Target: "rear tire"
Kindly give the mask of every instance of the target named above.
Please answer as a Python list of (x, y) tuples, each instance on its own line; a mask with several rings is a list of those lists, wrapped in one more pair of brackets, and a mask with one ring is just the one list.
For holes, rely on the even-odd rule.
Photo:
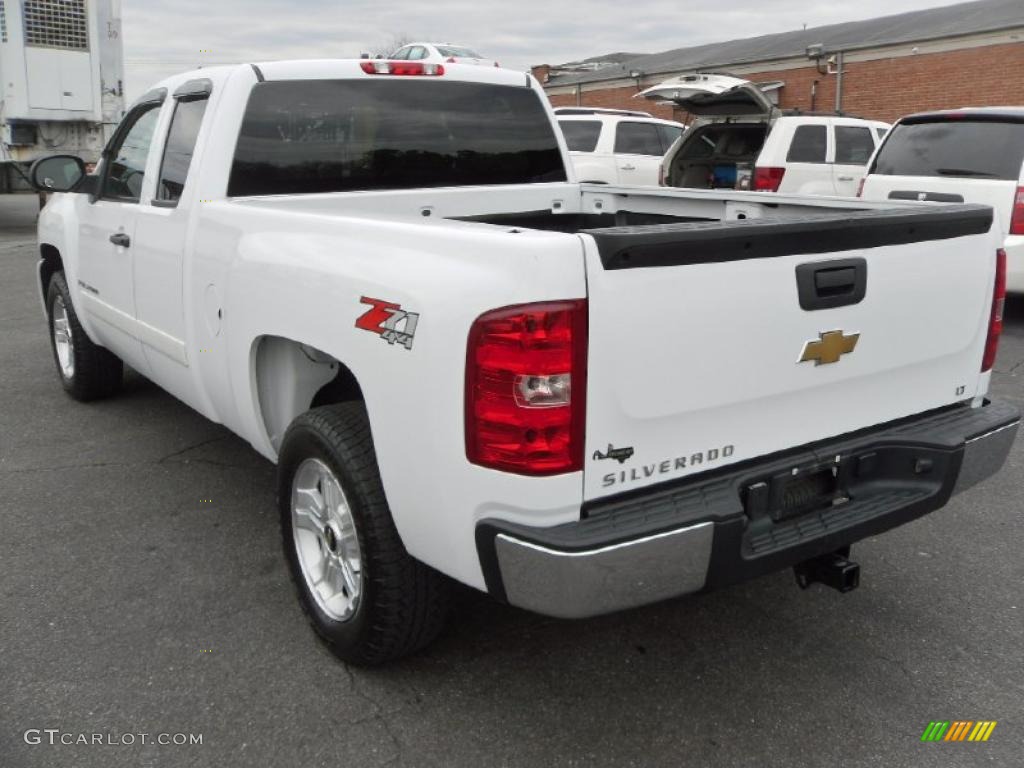
[(46, 303), (51, 345), (58, 374), (65, 391), (78, 401), (88, 401), (110, 396), (120, 389), (123, 379), (123, 362), (109, 351), (91, 341), (79, 321), (69, 293), (64, 272), (55, 272), (48, 285)]
[(313, 409), (298, 417), (286, 431), (279, 456), (278, 495), (282, 537), (286, 558), (301, 606), (319, 637), (336, 656), (355, 665), (376, 665), (408, 655), (430, 643), (442, 629), (447, 616), (450, 585), (445, 577), (410, 556), (397, 533), (382, 487), (366, 412), (362, 402), (348, 402)]

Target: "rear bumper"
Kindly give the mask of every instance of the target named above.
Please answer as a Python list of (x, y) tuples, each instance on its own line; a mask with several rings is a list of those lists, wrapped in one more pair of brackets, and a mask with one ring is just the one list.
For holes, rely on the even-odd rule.
[[(543, 529), (493, 520), (480, 521), (475, 535), (489, 593), (514, 605), (556, 617), (579, 618), (607, 613), (752, 578), (843, 547), (919, 517), (943, 506), (953, 496), (995, 473), (1003, 465), (1016, 436), (1021, 414), (1013, 405), (991, 401), (978, 409), (958, 405), (707, 474), (681, 483), (670, 483), (586, 506), (581, 521)], [(749, 489), (762, 482), (772, 490), (775, 482), (823, 467), (833, 470), (849, 501), (784, 519), (775, 519)]]
[(1007, 291), (1015, 293), (1024, 293), (1024, 236), (1011, 235), (1005, 241), (1004, 248), (1007, 254)]

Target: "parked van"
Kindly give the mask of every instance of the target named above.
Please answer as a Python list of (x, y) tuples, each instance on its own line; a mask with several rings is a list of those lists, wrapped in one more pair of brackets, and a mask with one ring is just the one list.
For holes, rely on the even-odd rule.
[(663, 184), (677, 187), (747, 189), (775, 192), (846, 196), (854, 196), (868, 162), (889, 127), (887, 123), (840, 115), (785, 113), (775, 106), (755, 83), (726, 75), (698, 74), (672, 78), (637, 95), (651, 100), (672, 103), (697, 117), (690, 129), (665, 155), (662, 172)]
[(1007, 290), (1024, 294), (1024, 107), (990, 107), (916, 114), (899, 119), (873, 160), (863, 183), (861, 195), (870, 200), (918, 200), (936, 202), (978, 203), (992, 206), (1005, 239)]

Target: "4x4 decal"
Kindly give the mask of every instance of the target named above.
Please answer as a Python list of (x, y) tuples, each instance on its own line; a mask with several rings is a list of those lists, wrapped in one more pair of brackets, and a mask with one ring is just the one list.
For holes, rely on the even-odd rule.
[(411, 351), (419, 316), (418, 313), (408, 312), (402, 309), (400, 304), (363, 296), (360, 303), (372, 305), (370, 309), (356, 319), (355, 327), (379, 334), (384, 340), (393, 345), (397, 343)]

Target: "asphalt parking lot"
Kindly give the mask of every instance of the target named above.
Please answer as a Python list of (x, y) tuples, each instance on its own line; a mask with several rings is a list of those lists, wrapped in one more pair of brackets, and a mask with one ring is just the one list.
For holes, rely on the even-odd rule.
[[(862, 587), (847, 596), (819, 587), (801, 593), (788, 571), (725, 590), (585, 622), (559, 622), (498, 605), (470, 591), (460, 593), (453, 622), (438, 643), (414, 658), (374, 671), (347, 668), (322, 649), (301, 616), (281, 555), (273, 496), (273, 468), (247, 445), (134, 374), (117, 399), (81, 406), (64, 395), (56, 379), (35, 285), (34, 198), (0, 199), (0, 767), (69, 766), (681, 766), (931, 766), (1019, 765), (1024, 749), (1024, 442), (1020, 438), (1003, 472), (934, 514), (853, 548), (862, 571)], [(1012, 299), (993, 386), (995, 394), (1024, 405), (1024, 299)], [(69, 734), (202, 734), (199, 745), (68, 745), (26, 744), (27, 729), (56, 729)], [(923, 727), (933, 719), (999, 721), (988, 743), (920, 743)]]

